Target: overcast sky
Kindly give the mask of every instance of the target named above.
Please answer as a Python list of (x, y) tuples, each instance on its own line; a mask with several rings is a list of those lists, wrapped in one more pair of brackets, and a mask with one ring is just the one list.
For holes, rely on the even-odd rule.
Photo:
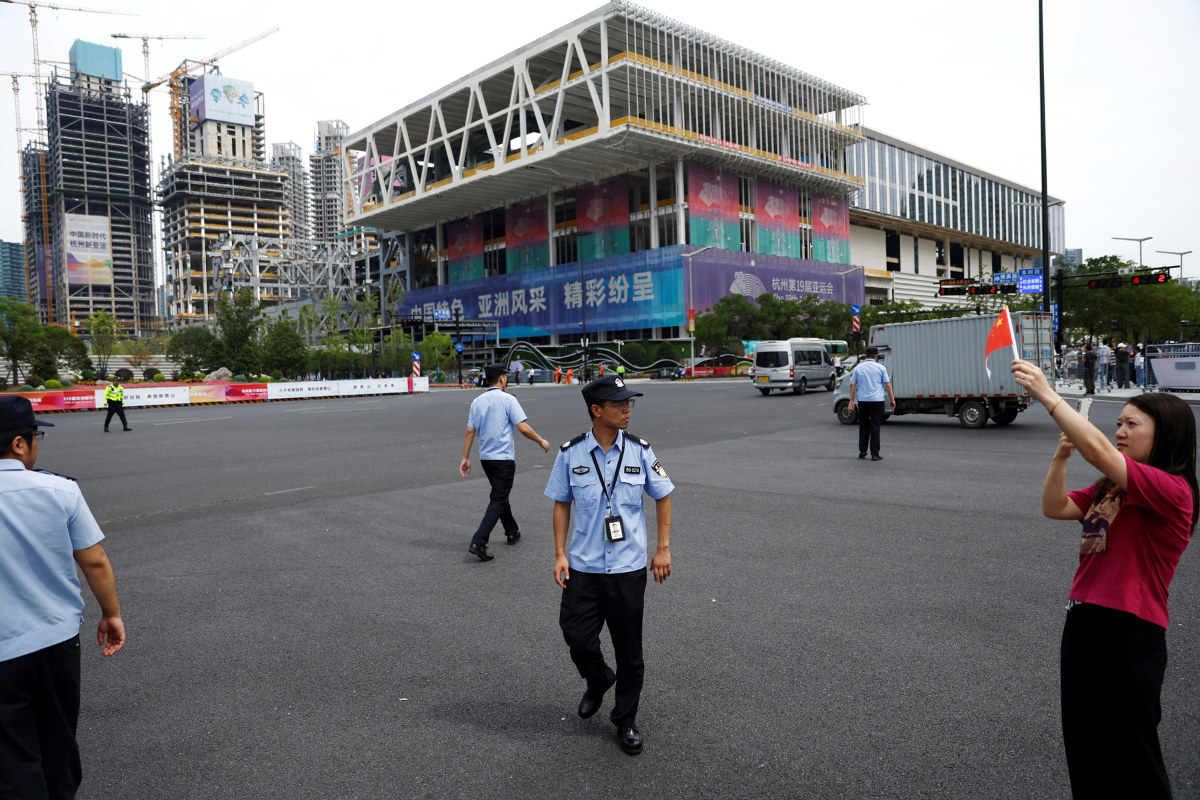
[[(593, 9), (599, 4), (536, 0), (506, 8), (469, 0), (448, 6), (361, 0), (345, 7), (321, 3), (208, 0), (200, 7), (150, 0), (111, 0), (104, 7), (139, 13), (134, 18), (42, 9), (39, 15), (41, 57), (64, 62), (75, 38), (123, 47), (125, 72), (142, 75), (141, 41), (109, 39), (110, 32), (201, 35), (204, 40), (151, 43), (151, 71), (157, 78), (186, 58), (201, 58), (274, 25), (281, 31), (219, 62), (225, 75), (250, 81), (265, 95), (267, 142), (295, 141), (311, 153), (317, 119), (343, 119), (354, 131)], [(1037, 1), (935, 0), (907, 3), (861, 0), (855, 3), (789, 2), (743, 7), (703, 0), (654, 0), (652, 9), (865, 95), (867, 126), (1040, 190), (1037, 31)], [(1200, 111), (1195, 82), (1200, 72), (1200, 4), (1192, 0), (1154, 0), (1139, 4), (1109, 0), (1046, 0), (1049, 192), (1066, 200), (1067, 247), (1083, 248), (1085, 257), (1110, 254), (1137, 259), (1137, 243), (1112, 241), (1112, 236), (1155, 237), (1145, 244), (1145, 263), (1155, 266), (1179, 262), (1155, 250), (1197, 251), (1184, 259), (1186, 275), (1200, 275), (1200, 194), (1192, 184), (1200, 172)], [(0, 101), (0, 106), (0, 235), (4, 241), (21, 240), (13, 104)], [(0, 70), (31, 71), (32, 50), (27, 8), (0, 3)], [(166, 95), (153, 96), (155, 153), (170, 150)], [(31, 82), (22, 80), (22, 125), (36, 124)]]

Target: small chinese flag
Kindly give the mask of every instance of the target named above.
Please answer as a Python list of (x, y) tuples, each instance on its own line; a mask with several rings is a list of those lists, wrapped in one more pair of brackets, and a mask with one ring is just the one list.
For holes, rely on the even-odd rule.
[(990, 380), (991, 372), (987, 360), (991, 353), (1007, 346), (1011, 346), (1014, 358), (1019, 359), (1020, 355), (1015, 344), (1015, 337), (1009, 312), (1006, 305), (997, 317), (988, 334), (985, 346), (985, 369)]

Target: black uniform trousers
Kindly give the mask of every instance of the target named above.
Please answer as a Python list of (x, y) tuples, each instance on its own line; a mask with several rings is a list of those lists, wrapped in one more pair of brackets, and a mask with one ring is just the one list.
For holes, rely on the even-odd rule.
[(18, 800), (55, 800), (75, 797), (82, 775), (76, 732), (80, 703), (80, 640), (77, 634), (69, 640), (26, 655), (0, 662), (0, 797)]
[(105, 419), (104, 428), (107, 429), (114, 414), (118, 416), (122, 424), (123, 428), (127, 428), (128, 424), (123, 409), (123, 402), (117, 401), (109, 401), (107, 405), (107, 414)]
[[(615, 705), (609, 719), (618, 726), (635, 723), (644, 677), (642, 630), (647, 571), (643, 568), (637, 571), (613, 574), (588, 573), (571, 569), (560, 607), (560, 625), (572, 659), (591, 692), (596, 695), (616, 678)], [(600, 644), (600, 631), (607, 622), (616, 658), (616, 673), (605, 663)]]
[(1063, 736), (1074, 800), (1133, 798), (1148, 800), (1171, 797), (1168, 776), (1156, 731), (1161, 719), (1160, 695), (1167, 661), (1165, 630), (1130, 613), (1084, 603), (1068, 611), (1061, 644), (1060, 672)]
[(859, 429), (859, 453), (867, 452), (869, 446), (871, 455), (876, 456), (880, 454), (880, 431), (884, 415), (885, 401), (857, 401)]
[(501, 523), (506, 535), (511, 536), (519, 532), (518, 524), (512, 514), (509, 498), (515, 475), (515, 460), (481, 460), (482, 467), (491, 487), (488, 506), (481, 522), (472, 539), (472, 545), (486, 545), (497, 522)]

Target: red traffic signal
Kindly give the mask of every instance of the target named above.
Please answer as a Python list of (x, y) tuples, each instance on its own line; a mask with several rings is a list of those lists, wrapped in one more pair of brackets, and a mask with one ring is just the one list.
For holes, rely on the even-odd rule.
[(1150, 275), (1136, 275), (1131, 278), (1131, 285), (1136, 287), (1145, 285), (1166, 284), (1169, 280), (1169, 275), (1166, 273), (1158, 273)]
[(1088, 282), (1089, 289), (1099, 289), (1118, 288), (1123, 285), (1123, 280), (1119, 277), (1107, 277), (1094, 279)]
[[(967, 287), (963, 286), (944, 286), (939, 289), (939, 295), (945, 296), (950, 295), (965, 295), (967, 292)], [(970, 287), (973, 289), (976, 287)]]
[(999, 293), (999, 287), (995, 285), (974, 285), (969, 287), (970, 294), (975, 295), (989, 295)]

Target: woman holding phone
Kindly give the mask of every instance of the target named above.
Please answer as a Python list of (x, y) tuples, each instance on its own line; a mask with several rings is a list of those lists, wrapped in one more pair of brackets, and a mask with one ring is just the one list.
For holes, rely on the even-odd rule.
[[(1060, 653), (1062, 725), (1073, 798), (1108, 797), (1170, 798), (1170, 786), (1156, 731), (1161, 718), (1160, 694), (1167, 661), (1165, 635), (1169, 622), (1167, 603), (1169, 587), (1196, 521), (1200, 495), (1196, 474), (1196, 423), (1191, 407), (1174, 395), (1158, 393), (1133, 396), (1120, 412), (1114, 443), (1054, 391), (1039, 368), (1027, 361), (1013, 360), (1013, 378), (1046, 408), (1062, 432), (1043, 487), (1042, 510), (1046, 518), (1082, 521), (1079, 565), (1070, 591)], [(1082, 490), (1068, 492), (1065, 485), (1066, 462), (1077, 450), (1103, 477)]]

